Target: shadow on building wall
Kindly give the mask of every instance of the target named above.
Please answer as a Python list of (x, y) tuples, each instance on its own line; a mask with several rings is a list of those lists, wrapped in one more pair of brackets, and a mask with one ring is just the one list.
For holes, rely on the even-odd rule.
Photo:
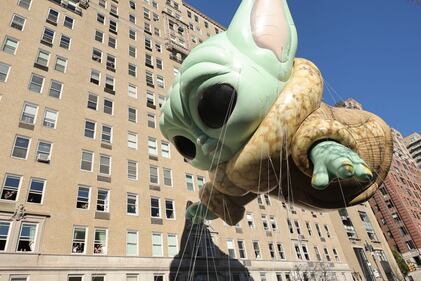
[[(170, 272), (169, 281), (254, 281), (245, 265), (247, 265), (248, 261), (239, 261), (230, 257), (219, 249), (214, 242), (218, 235), (209, 227), (204, 224), (192, 224), (191, 221), (186, 219), (178, 253), (174, 258), (170, 266)], [(192, 202), (187, 202), (188, 207)]]

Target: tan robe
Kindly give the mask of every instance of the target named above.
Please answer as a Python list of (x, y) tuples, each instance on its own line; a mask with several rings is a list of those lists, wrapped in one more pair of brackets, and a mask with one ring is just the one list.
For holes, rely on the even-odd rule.
[[(255, 199), (258, 194), (269, 194), (280, 199), (311, 208), (320, 209), (331, 209), (354, 205), (368, 200), (375, 192), (388, 172), (391, 163), (393, 147), (391, 131), (384, 121), (375, 115), (365, 111), (341, 108), (333, 108), (321, 102), (323, 90), (323, 82), (320, 72), (314, 64), (304, 59), (295, 59), (292, 77), (280, 94), (277, 100), (248, 143), (227, 163), (220, 165), (217, 169), (210, 172), (210, 180), (200, 192), (200, 201), (213, 212), (230, 225), (235, 225), (243, 218), (246, 204)], [(352, 149), (367, 163), (374, 175), (374, 179), (369, 183), (361, 183), (353, 179), (332, 181), (325, 190), (316, 190), (311, 186), (312, 164), (308, 156), (313, 144), (323, 140), (334, 140)]]

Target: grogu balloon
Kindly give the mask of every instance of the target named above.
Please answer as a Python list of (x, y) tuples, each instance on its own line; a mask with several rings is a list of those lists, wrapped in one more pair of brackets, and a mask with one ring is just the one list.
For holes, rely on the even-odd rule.
[(297, 43), (297, 34), (286, 0), (243, 0), (227, 31), (213, 37), (194, 48), (182, 65), (162, 108), (160, 124), (161, 132), (194, 167), (209, 171), (210, 180), (200, 192), (201, 203), (192, 204), (187, 213), (197, 221), (219, 217), (232, 226), (244, 216), (244, 206), (259, 194), (266, 193), (311, 208), (339, 208), (360, 203), (371, 197), (385, 176), (391, 163), (392, 145), (390, 128), (378, 117), (365, 111), (329, 107), (322, 102), (323, 80), (317, 67), (308, 60), (295, 58)]

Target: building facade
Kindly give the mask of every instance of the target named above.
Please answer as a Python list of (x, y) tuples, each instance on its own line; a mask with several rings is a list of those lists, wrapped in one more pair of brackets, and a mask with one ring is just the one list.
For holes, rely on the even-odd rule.
[(206, 173), (191, 167), (161, 135), (157, 127), (161, 107), (172, 80), (179, 70), (180, 64), (192, 48), (209, 37), (223, 31), (223, 27), (184, 2), (171, 0), (94, 0), (5, 0), (0, 11), (0, 101), (1, 123), (0, 161), (0, 281), (78, 281), (253, 280), (270, 281), (324, 278), (323, 280), (356, 280), (346, 258), (348, 239), (342, 241), (330, 214), (299, 209), (264, 195), (249, 204), (245, 218), (235, 227), (229, 227), (219, 220), (202, 225), (192, 225), (183, 218), (186, 206), (198, 199), (197, 192), (206, 180)]
[(406, 146), (412, 157), (415, 161), (418, 169), (421, 169), (421, 134), (415, 132), (404, 138), (404, 142)]

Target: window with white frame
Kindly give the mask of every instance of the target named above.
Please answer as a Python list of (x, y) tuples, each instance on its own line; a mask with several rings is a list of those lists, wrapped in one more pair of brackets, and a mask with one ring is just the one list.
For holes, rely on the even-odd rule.
[(107, 229), (102, 229), (99, 228), (95, 229), (94, 243), (94, 246), (93, 251), (94, 255), (103, 255), (107, 254)]
[(3, 52), (13, 55), (15, 55), (18, 47), (19, 41), (15, 39), (10, 37), (6, 37), (4, 40), (3, 47)]
[(147, 123), (149, 128), (155, 128), (156, 126), (155, 114), (151, 113), (147, 113)]
[(155, 218), (159, 218), (161, 217), (160, 206), (160, 199), (155, 197), (151, 197), (151, 217)]
[(15, 14), (12, 16), (12, 20), (10, 26), (18, 30), (22, 31), (24, 28), (25, 22), (25, 18), (22, 16)]
[(306, 221), (305, 224), (306, 222), (306, 226), (309, 236), (313, 235), (312, 234), (312, 228), (310, 222)]
[(83, 275), (78, 275), (70, 274), (69, 276), (68, 274), (68, 278), (67, 281), (83, 281), (83, 277), (84, 279)]
[(137, 86), (130, 84), (128, 86), (128, 96), (133, 98), (137, 98)]
[(18, 0), (18, 5), (21, 7), (29, 10), (31, 5), (31, 1), (33, 0)]
[(278, 230), (277, 221), (276, 223), (276, 218), (274, 216), (270, 216), (269, 218), (270, 220), (270, 224), (273, 231), (277, 231)]
[(107, 5), (106, 1), (107, 0), (99, 0), (99, 6), (100, 6), (105, 9), (106, 9), (107, 6), (106, 3)]
[(93, 139), (95, 139), (96, 123), (96, 122), (88, 120), (85, 120), (85, 123), (84, 136)]
[(20, 122), (22, 122), (28, 124), (35, 124), (36, 120), (37, 110), (38, 112), (38, 106), (34, 104), (24, 102), (22, 113), (21, 115)]
[(16, 137), (12, 152), (12, 156), (18, 158), (22, 159), (26, 159), (28, 153), (30, 142), (31, 139), (27, 137), (21, 136), (16, 136)]
[[(108, 54), (107, 53), (106, 63), (107, 69), (112, 70), (112, 71), (116, 69), (116, 57), (112, 55)], [(113, 84), (112, 82), (111, 84)]]
[(161, 36), (160, 31), (161, 30), (157, 27), (154, 27), (154, 35), (158, 37), (160, 37)]
[(330, 232), (328, 226), (329, 225), (324, 224), (324, 228), (326, 232), (327, 237), (330, 238), (331, 237)]
[(334, 248), (333, 247), (332, 251), (334, 255), (335, 261), (339, 262), (340, 260), (337, 250)]
[(97, 22), (98, 22), (104, 25), (105, 23), (105, 16), (99, 13), (97, 13)]
[(164, 181), (164, 185), (168, 186), (172, 186), (172, 170), (167, 168), (163, 168)]
[(74, 19), (68, 16), (65, 16), (63, 24), (64, 26), (70, 29), (73, 29), (74, 23)]
[(108, 125), (102, 124), (101, 141), (101, 142), (109, 144), (113, 143), (112, 142), (112, 127)]
[(29, 277), (25, 275), (11, 275), (10, 277), (10, 281), (28, 281), (28, 279)]
[(226, 239), (227, 249), (229, 257), (235, 259), (236, 255), (235, 256), (235, 251), (234, 244), (232, 239), (228, 239), (227, 241)]
[(91, 277), (91, 281), (105, 281), (105, 275), (103, 274), (93, 274)]
[(152, 256), (155, 257), (162, 257), (163, 255), (163, 247), (162, 234), (160, 233), (153, 233), (152, 236)]
[(255, 226), (253, 217), (252, 213), (247, 213), (246, 216), (247, 223), (249, 227), (253, 229)]
[(129, 106), (128, 109), (128, 121), (135, 123), (137, 123), (137, 109)]
[(149, 86), (154, 87), (153, 74), (152, 72), (148, 71), (146, 71), (145, 76), (146, 80), (146, 84)]
[(102, 154), (100, 156), (100, 160), (99, 173), (103, 175), (110, 175), (111, 173), (111, 156)]
[(296, 254), (297, 259), (301, 260), (303, 259), (302, 255), (301, 250), (298, 244), (295, 244), (294, 247)]
[(194, 185), (193, 176), (190, 174), (186, 174), (185, 176), (186, 186), (188, 191), (194, 191)]
[(149, 155), (157, 156), (155, 155), (159, 154), (157, 152), (157, 142), (155, 138), (149, 137), (148, 138), (148, 151)]
[(310, 260), (309, 251), (308, 253), (307, 245), (303, 244), (301, 246), (303, 257), (304, 255), (305, 260), (309, 261)]
[(117, 22), (111, 19), (109, 21), (109, 31), (115, 34), (116, 34), (118, 30), (118, 26)]
[(80, 169), (86, 171), (92, 171), (93, 163), (93, 152), (87, 151), (82, 151), (81, 158), (81, 165)]
[(52, 144), (49, 142), (44, 141), (40, 141), (38, 142), (37, 153), (37, 160), (42, 162), (46, 162), (49, 163), (51, 156)]
[(87, 227), (83, 227), (75, 226), (73, 230), (72, 249), (72, 254), (84, 254), (86, 251)]
[(145, 65), (153, 68), (153, 64), (152, 55), (148, 54), (145, 54)]
[(38, 224), (32, 223), (23, 222), (21, 225), (19, 237), (18, 236), (17, 251), (20, 252), (34, 252), (36, 248), (36, 240), (35, 242), (37, 229)]
[(136, 16), (133, 14), (129, 14), (129, 21), (135, 24), (136, 24)]
[(300, 225), (298, 220), (294, 220), (294, 223), (296, 231), (298, 235), (301, 235), (301, 230)]
[(55, 31), (50, 29), (46, 27), (45, 27), (43, 32), (41, 41), (48, 44), (48, 45), (52, 45), (53, 43), (54, 38), (55, 34)]
[(243, 240), (238, 240), (237, 243), (239, 251), (239, 256), (242, 260), (243, 259), (247, 258), (246, 249), (245, 245)]
[(98, 85), (100, 84), (100, 77), (101, 75), (99, 71), (93, 69), (91, 70), (90, 81), (92, 83)]
[(268, 242), (268, 247), (271, 259), (275, 259), (276, 258), (274, 245), (273, 242)]
[(6, 250), (6, 248), (8, 241), (10, 226), (11, 223), (8, 221), (0, 221), (0, 252), (2, 252)]
[(128, 148), (129, 148), (137, 150), (138, 148), (138, 134), (133, 132), (128, 132)]
[(373, 227), (370, 221), (366, 212), (360, 211), (359, 210), (359, 214), (360, 218), (363, 223), (365, 229), (370, 240), (374, 241), (378, 241), (377, 235), (376, 235)]
[(111, 115), (113, 115), (113, 101), (106, 99), (104, 99), (104, 113)]
[(137, 38), (137, 31), (133, 29), (129, 29), (129, 38), (133, 40), (136, 40)]
[(163, 68), (163, 61), (161, 59), (157, 58), (156, 59), (156, 66), (157, 68), (162, 70)]
[(156, 51), (161, 53), (162, 51), (162, 45), (159, 43), (155, 43), (155, 47)]
[(76, 204), (76, 208), (81, 209), (89, 209), (90, 195), (90, 188), (86, 186), (78, 186), (77, 200)]
[(10, 68), (10, 65), (6, 64), (7, 63), (0, 62), (0, 82), (7, 82), (7, 80)]
[(267, 231), (269, 230), (269, 226), (267, 216), (265, 215), (261, 215), (261, 217), (263, 228), (266, 232)]
[(95, 33), (95, 40), (101, 43), (103, 43), (104, 39), (104, 33), (102, 31), (96, 30)]
[(49, 21), (49, 22), (57, 24), (58, 23), (59, 13), (58, 11), (57, 13), (57, 11), (50, 8), (47, 16), (47, 21)]
[(44, 115), (43, 126), (49, 128), (56, 128), (58, 113), (57, 111), (50, 109), (46, 108), (45, 111)]
[(263, 197), (267, 206), (271, 206), (271, 202), (270, 198), (268, 194), (263, 194)]
[(173, 257), (177, 255), (178, 251), (178, 246), (177, 235), (175, 234), (171, 234), (169, 233), (167, 237), (168, 243), (168, 257)]
[(324, 253), (326, 261), (330, 262), (331, 260), (329, 253), (327, 248), (326, 247), (322, 250), (324, 250)]
[(156, 78), (157, 83), (158, 87), (162, 88), (166, 88), (165, 87), (164, 77), (160, 75), (157, 75)]
[(16, 175), (6, 174), (1, 192), (1, 199), (5, 200), (16, 201), (21, 183), (21, 176)]
[(136, 4), (135, 0), (130, 0), (129, 3), (129, 7), (134, 10), (136, 9)]
[(36, 64), (43, 66), (48, 67), (49, 60), (50, 56), (50, 53), (46, 51), (42, 50), (39, 50), (36, 60)]
[(165, 158), (170, 158), (170, 146), (169, 142), (163, 141), (161, 141), (161, 156)]
[(128, 179), (131, 180), (138, 180), (138, 161), (128, 160)]
[(137, 256), (138, 254), (138, 232), (136, 231), (127, 231), (126, 244), (126, 255), (129, 256)]
[(316, 257), (317, 261), (321, 261), (322, 259), (320, 253), (320, 252), (317, 246), (314, 246), (314, 250)]
[(261, 259), (262, 258), (261, 255), (260, 246), (258, 241), (254, 241), (252, 242), (253, 246), (253, 249), (255, 254), (255, 258), (257, 259)]
[(110, 191), (108, 190), (102, 189), (98, 189), (96, 211), (103, 212), (109, 212), (109, 199)]
[(88, 95), (88, 99), (87, 108), (94, 110), (97, 110), (98, 108), (98, 96), (94, 94), (90, 93)]
[(49, 96), (52, 97), (60, 99), (62, 93), (63, 87), (63, 83), (58, 81), (52, 80), (51, 81), (49, 92)]
[(115, 81), (114, 77), (110, 75), (106, 75), (105, 86), (105, 88), (109, 89), (113, 91), (115, 90)]
[(323, 238), (322, 231), (321, 233), (320, 225), (317, 223), (315, 223), (316, 229), (318, 234), (320, 238)]
[(277, 250), (279, 258), (282, 260), (286, 259), (285, 253), (284, 249), (283, 244), (278, 242), (279, 243), (276, 243)]
[(148, 107), (150, 105), (154, 106), (155, 104), (155, 96), (153, 92), (149, 90), (147, 90), (146, 95), (147, 103)]
[(44, 82), (44, 77), (41, 76), (36, 74), (32, 74), (31, 77), (29, 85), (29, 90), (34, 92), (41, 93)]
[(57, 56), (56, 59), (55, 70), (60, 72), (65, 73), (66, 71), (67, 63), (67, 59), (66, 59), (62, 57)]
[(151, 165), (150, 164), (149, 173), (149, 180), (150, 184), (157, 185), (159, 184), (159, 178), (158, 167)]
[(108, 46), (114, 49), (118, 48), (117, 47), (117, 38), (110, 35), (109, 38), (108, 42)]
[(129, 56), (133, 57), (134, 58), (138, 57), (137, 56), (137, 51), (136, 47), (130, 45), (129, 48)]
[(60, 40), (60, 42), (59, 46), (63, 48), (68, 50), (70, 49), (71, 39), (69, 36), (62, 34)]
[(110, 9), (110, 13), (115, 14), (113, 15), (118, 15), (118, 6), (112, 3), (111, 2)]
[(165, 201), (165, 205), (166, 211), (165, 209), (166, 214), (166, 218), (169, 219), (175, 219), (175, 204), (174, 200), (168, 199), (166, 199)]
[(145, 42), (145, 48), (151, 50), (152, 50), (152, 42), (151, 38), (145, 37), (144, 44)]
[(196, 177), (197, 181), (197, 185), (199, 190), (202, 189), (205, 183), (204, 181), (204, 177), (200, 176), (198, 176)]
[(42, 199), (44, 192), (45, 184), (45, 180), (41, 179), (31, 179), (31, 183), (29, 185), (28, 199), (27, 202), (32, 203), (36, 203), (40, 204), (42, 203)]
[(138, 213), (138, 195), (133, 193), (127, 193), (127, 214), (137, 215)]

